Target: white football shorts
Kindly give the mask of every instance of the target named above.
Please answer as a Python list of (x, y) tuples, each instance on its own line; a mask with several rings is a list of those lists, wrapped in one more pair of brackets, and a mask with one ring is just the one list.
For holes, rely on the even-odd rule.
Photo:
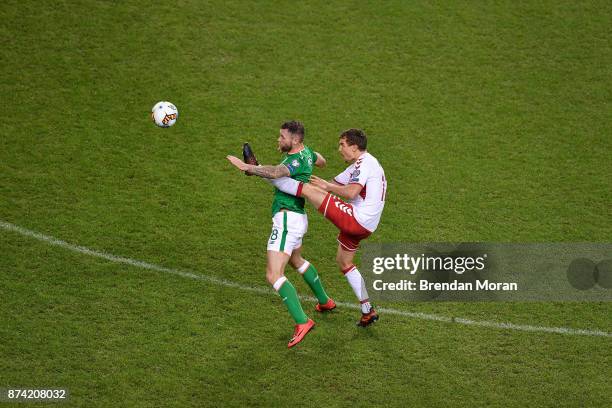
[(271, 233), (268, 241), (267, 250), (282, 252), (291, 255), (294, 249), (300, 248), (302, 244), (302, 237), (306, 234), (308, 227), (308, 222), (307, 215), (289, 211), (278, 211), (272, 219), (273, 224)]

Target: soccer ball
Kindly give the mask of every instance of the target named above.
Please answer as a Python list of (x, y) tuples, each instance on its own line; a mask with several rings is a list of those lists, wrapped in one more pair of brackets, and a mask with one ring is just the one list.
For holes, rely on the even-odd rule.
[(175, 105), (169, 102), (165, 101), (161, 101), (154, 105), (151, 112), (151, 119), (157, 126), (166, 128), (174, 125), (178, 117), (178, 111)]

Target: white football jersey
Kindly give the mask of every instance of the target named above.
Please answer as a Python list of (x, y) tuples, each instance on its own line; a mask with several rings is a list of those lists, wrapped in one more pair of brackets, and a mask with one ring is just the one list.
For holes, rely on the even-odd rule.
[(385, 202), (385, 198), (387, 187), (384, 171), (376, 158), (366, 151), (357, 161), (352, 164), (343, 172), (333, 179), (338, 183), (344, 185), (356, 183), (363, 187), (359, 195), (348, 202), (353, 206), (356, 220), (366, 229), (373, 232), (378, 226)]

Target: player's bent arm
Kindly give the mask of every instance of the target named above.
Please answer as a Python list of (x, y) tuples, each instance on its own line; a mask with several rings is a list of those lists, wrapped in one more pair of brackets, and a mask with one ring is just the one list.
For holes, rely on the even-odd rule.
[(321, 168), (325, 167), (326, 165), (326, 160), (320, 153), (316, 152), (315, 153), (317, 158), (314, 164), (318, 167)]
[(285, 165), (281, 164), (276, 166), (253, 166), (247, 170), (248, 174), (256, 175), (265, 178), (274, 179), (287, 176), (291, 176), (289, 170)]
[(327, 192), (328, 191), (332, 193), (349, 199), (353, 199), (358, 196), (361, 191), (363, 187), (359, 184), (353, 183), (346, 185), (341, 185), (329, 183), (328, 184)]

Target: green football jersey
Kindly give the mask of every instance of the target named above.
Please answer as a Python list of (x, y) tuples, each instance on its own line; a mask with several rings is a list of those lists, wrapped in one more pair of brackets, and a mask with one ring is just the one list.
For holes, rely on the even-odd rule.
[[(286, 154), (281, 163), (287, 167), (290, 173), (290, 177), (301, 182), (309, 182), (313, 169), (314, 164), (316, 161), (316, 153), (310, 148), (306, 145), (302, 150), (293, 154)], [(272, 206), (272, 216), (282, 209), (286, 209), (298, 213), (305, 213), (304, 207), (305, 203), (305, 199), (296, 197), (285, 193), (275, 188)]]

